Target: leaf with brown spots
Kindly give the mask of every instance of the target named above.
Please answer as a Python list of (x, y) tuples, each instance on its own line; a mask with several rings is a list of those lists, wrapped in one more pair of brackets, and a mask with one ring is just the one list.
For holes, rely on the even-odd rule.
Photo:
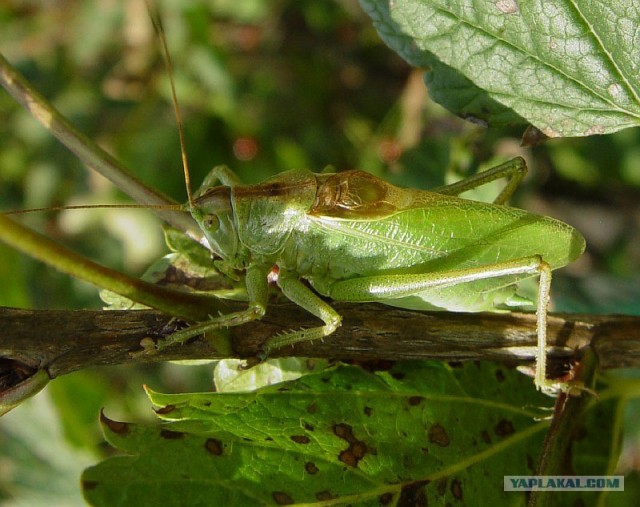
[[(536, 420), (545, 413), (527, 408), (547, 401), (524, 379), (523, 388), (529, 387), (529, 396), (513, 392), (515, 385), (508, 370), (504, 370), (505, 378), (496, 389), (494, 365), (465, 364), (454, 369), (442, 364), (412, 362), (397, 364), (387, 371), (368, 372), (356, 366), (337, 366), (287, 382), (244, 393), (162, 394), (148, 390), (148, 394), (155, 407), (174, 407), (155, 413), (162, 422), (161, 429), (130, 423), (116, 423), (103, 417), (105, 436), (111, 444), (132, 455), (110, 459), (86, 471), (83, 480), (89, 485), (84, 492), (93, 505), (110, 505), (108, 500), (117, 494), (133, 499), (125, 505), (138, 505), (133, 500), (159, 503), (170, 498), (194, 498), (202, 494), (213, 505), (282, 505), (334, 500), (359, 505), (398, 505), (487, 504), (504, 495), (501, 480), (493, 484), (486, 478), (531, 473), (531, 457), (536, 455), (549, 422)], [(477, 384), (492, 384), (484, 396)]]

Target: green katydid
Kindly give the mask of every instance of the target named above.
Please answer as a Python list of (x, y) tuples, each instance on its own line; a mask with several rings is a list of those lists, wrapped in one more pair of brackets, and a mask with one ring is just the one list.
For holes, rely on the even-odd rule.
[[(428, 191), (398, 188), (372, 175), (358, 171), (322, 175), (303, 170), (286, 171), (258, 185), (242, 185), (236, 175), (225, 167), (215, 167), (196, 194), (191, 196), (186, 158), (183, 158), (188, 198), (188, 210), (204, 233), (208, 247), (219, 258), (216, 263), (221, 272), (244, 271), (249, 304), (246, 310), (212, 318), (174, 334), (156, 345), (160, 349), (215, 328), (239, 325), (262, 317), (266, 311), (269, 279), (277, 272), (277, 284), (289, 299), (322, 320), (324, 325), (274, 336), (264, 344), (264, 355), (275, 349), (300, 342), (318, 339), (335, 332), (342, 318), (322, 297), (351, 302), (378, 302), (404, 308), (478, 312), (531, 304), (517, 294), (517, 284), (524, 279), (539, 276), (535, 384), (543, 390), (554, 387), (546, 378), (546, 318), (552, 271), (577, 259), (585, 246), (582, 235), (567, 224), (505, 205), (527, 170), (522, 159), (516, 159), (457, 183)], [(509, 182), (492, 204), (459, 198), (459, 194), (503, 177)], [(170, 83), (179, 126), (181, 122), (171, 79)]]
[[(344, 302), (378, 302), (404, 308), (478, 312), (531, 304), (516, 293), (518, 281), (538, 275), (536, 387), (547, 390), (555, 387), (546, 378), (546, 317), (552, 270), (564, 266), (581, 255), (586, 244), (580, 233), (565, 223), (504, 205), (527, 170), (523, 160), (518, 158), (454, 184), (427, 191), (398, 188), (366, 172), (354, 171), (332, 174), (318, 174), (303, 170), (287, 171), (256, 185), (241, 185), (235, 174), (223, 166), (214, 168), (189, 204), (190, 213), (201, 227), (212, 251), (222, 260), (216, 261), (221, 270), (244, 270), (249, 303), (246, 311), (220, 316), (177, 333), (157, 345), (162, 348), (217, 327), (236, 325), (261, 318), (266, 311), (269, 275), (277, 268), (277, 284), (289, 299), (325, 322), (322, 326), (284, 333), (266, 341), (264, 355), (277, 348), (330, 335), (340, 325), (341, 317), (321, 296)], [(460, 193), (500, 178), (508, 178), (508, 183), (492, 204), (459, 198)]]

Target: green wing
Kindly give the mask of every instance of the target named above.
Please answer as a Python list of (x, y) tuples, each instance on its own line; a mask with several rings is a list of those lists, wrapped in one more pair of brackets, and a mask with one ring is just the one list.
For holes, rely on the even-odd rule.
[[(322, 294), (323, 285), (332, 281), (370, 275), (439, 272), (449, 272), (469, 268), (487, 266), (501, 262), (539, 255), (555, 269), (577, 258), (584, 248), (584, 239), (575, 229), (559, 221), (546, 217), (537, 216), (515, 208), (471, 201), (421, 191), (424, 196), (424, 205), (394, 212), (383, 218), (371, 219), (353, 219), (322, 215), (310, 217), (305, 227), (305, 253), (297, 257), (303, 261), (298, 266), (300, 273), (307, 273), (307, 277)], [(423, 308), (434, 307), (460, 311), (483, 311), (503, 304), (510, 305), (523, 303), (514, 295), (517, 281), (527, 276), (517, 278), (512, 276), (473, 282), (430, 290), (409, 298), (386, 303), (404, 307)]]

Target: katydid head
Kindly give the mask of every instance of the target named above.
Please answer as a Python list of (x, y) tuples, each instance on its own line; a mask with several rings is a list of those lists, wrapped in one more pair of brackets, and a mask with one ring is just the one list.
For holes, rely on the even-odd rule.
[(212, 249), (216, 253), (224, 260), (234, 259), (238, 251), (239, 240), (231, 198), (231, 188), (226, 186), (216, 186), (194, 199), (190, 207), (192, 216), (202, 230)]

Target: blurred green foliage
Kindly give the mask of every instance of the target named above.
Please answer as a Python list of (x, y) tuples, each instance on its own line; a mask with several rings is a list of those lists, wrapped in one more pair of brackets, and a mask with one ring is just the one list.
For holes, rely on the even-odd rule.
[[(247, 182), (255, 182), (282, 170), (304, 167), (319, 171), (329, 164), (339, 170), (360, 168), (386, 177), (396, 184), (426, 188), (477, 170), (479, 166), (522, 153), (529, 159), (532, 173), (518, 203), (565, 220), (598, 239), (589, 241), (595, 266), (625, 277), (634, 276), (638, 265), (637, 199), (640, 186), (640, 135), (636, 129), (609, 136), (554, 141), (529, 151), (518, 147), (519, 130), (505, 129), (488, 131), (455, 118), (427, 99), (421, 77), (381, 43), (366, 16), (354, 1), (330, 2), (241, 2), (241, 9), (225, 1), (203, 2), (165, 2), (160, 5), (173, 62), (179, 99), (184, 112), (188, 150), (195, 187), (214, 164), (227, 163)], [(182, 202), (185, 196), (176, 128), (169, 97), (167, 72), (159, 53), (159, 46), (143, 2), (119, 3), (82, 2), (73, 9), (40, 9), (26, 2), (21, 8), (0, 10), (2, 48), (9, 60), (78, 127), (111, 152), (142, 179)], [(0, 95), (0, 179), (0, 199), (5, 210), (76, 203), (108, 203), (122, 200), (110, 186), (86, 171), (74, 157), (4, 94)], [(84, 212), (66, 212), (61, 219), (42, 214), (25, 217), (55, 238), (70, 235), (70, 241), (92, 258), (137, 273), (162, 250), (159, 228), (151, 225), (145, 212)], [(88, 298), (98, 305), (94, 290), (39, 267), (29, 266), (22, 282), (32, 305), (43, 307), (86, 307)], [(595, 219), (581, 220), (590, 212)], [(142, 232), (150, 236), (139, 241)]]
[[(328, 164), (339, 170), (358, 168), (378, 174), (399, 185), (430, 188), (519, 154), (528, 159), (531, 174), (516, 197), (516, 205), (562, 219), (580, 229), (587, 238), (588, 250), (583, 259), (554, 276), (557, 309), (640, 314), (640, 132), (637, 128), (602, 137), (556, 140), (534, 148), (519, 147), (520, 130), (506, 129), (486, 130), (456, 118), (428, 99), (420, 72), (412, 69), (382, 43), (355, 0), (301, 1), (218, 0), (185, 2), (168, 0), (159, 2), (174, 67), (174, 76), (185, 122), (187, 146), (195, 187), (214, 164), (228, 164), (247, 182), (255, 182), (280, 171), (302, 166), (319, 172)], [(144, 2), (60, 2), (46, 6), (27, 1), (0, 5), (0, 47), (7, 58), (82, 131), (108, 150), (145, 181), (182, 202), (185, 198), (177, 132), (169, 96), (168, 77)], [(153, 416), (139, 387), (144, 382), (166, 391), (206, 390), (211, 384), (209, 368), (159, 365), (151, 367), (102, 369), (61, 378), (32, 403), (48, 407), (37, 416), (21, 408), (8, 416), (13, 422), (0, 424), (1, 454), (19, 462), (19, 447), (31, 439), (13, 431), (32, 418), (59, 416), (58, 438), (65, 438), (68, 450), (58, 452), (59, 459), (73, 464), (78, 450), (94, 457), (105, 454), (95, 414), (98, 407), (107, 405), (110, 415), (123, 421)], [(87, 170), (5, 93), (0, 91), (0, 204), (3, 210), (71, 204), (127, 202), (121, 193)], [(102, 263), (136, 274), (165, 251), (158, 221), (142, 210), (26, 214), (22, 220)], [(25, 307), (66, 308), (100, 307), (97, 291), (0, 246), (0, 304)], [(0, 496), (39, 501), (37, 479), (16, 485), (15, 478), (0, 467)], [(38, 467), (19, 468), (26, 474), (65, 468), (43, 458)], [(60, 505), (81, 501), (68, 491), (60, 490)]]

